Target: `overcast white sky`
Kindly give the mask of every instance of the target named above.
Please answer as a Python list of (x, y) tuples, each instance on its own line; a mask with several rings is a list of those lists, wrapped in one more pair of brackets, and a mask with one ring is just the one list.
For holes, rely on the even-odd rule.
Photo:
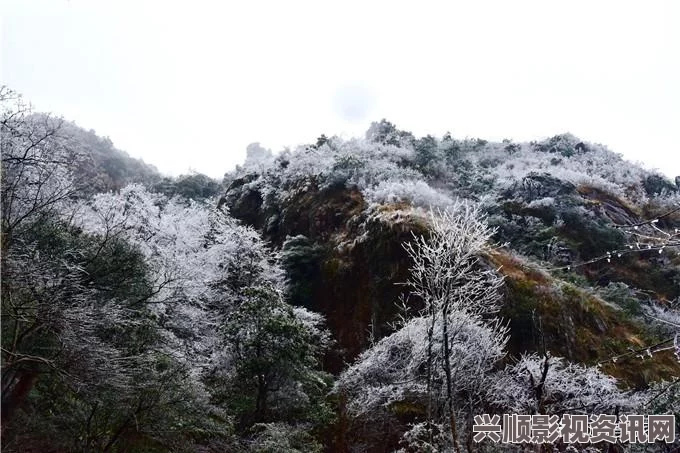
[(606, 144), (611, 149), (674, 176), (680, 174), (680, 1), (469, 1), (465, 2), (391, 1), (193, 1), (2, 0), (1, 82), (20, 92), (39, 110), (54, 112), (111, 138), (116, 146), (170, 174), (186, 173), (191, 169), (217, 177), (244, 160), (246, 145), (257, 140), (272, 150), (313, 141), (321, 134), (363, 135), (371, 121), (385, 118), (416, 135), (452, 133), (456, 137), (531, 140), (569, 131), (583, 139)]

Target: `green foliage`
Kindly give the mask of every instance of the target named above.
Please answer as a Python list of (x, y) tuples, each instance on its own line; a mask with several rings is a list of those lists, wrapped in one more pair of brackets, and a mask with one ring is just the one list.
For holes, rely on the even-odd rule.
[(304, 427), (300, 427), (284, 423), (261, 423), (254, 426), (252, 430), (256, 432), (249, 444), (249, 450), (258, 453), (317, 453), (322, 451), (323, 447)]
[(448, 187), (450, 191), (461, 197), (471, 199), (478, 199), (482, 196), (487, 195), (493, 189), (495, 177), (480, 166), (477, 166), (471, 161), (464, 158), (460, 158), (450, 163), (446, 171), (447, 175), (442, 181)]
[(413, 144), (415, 138), (411, 132), (404, 131), (397, 129), (395, 125), (383, 118), (380, 122), (373, 122), (366, 133), (366, 138), (373, 142), (390, 145), (401, 146)]
[(314, 146), (317, 148), (321, 147), (322, 146), (328, 142), (328, 138), (325, 134), (321, 134), (317, 139), (317, 140)]
[[(14, 99), (2, 87), (2, 227), (2, 419), (3, 451), (138, 451), (153, 452), (234, 451), (243, 446), (256, 451), (320, 451), (319, 436), (334, 415), (325, 399), (332, 378), (319, 370), (319, 358), (330, 340), (320, 315), (286, 304), (281, 295), (281, 271), (273, 254), (253, 231), (239, 226), (223, 212), (209, 210), (207, 203), (187, 203), (150, 193), (141, 186), (121, 187), (134, 179), (149, 185), (157, 183), (156, 172), (113, 148), (112, 142), (45, 115), (30, 116), (23, 103), (5, 108), (4, 101)], [(221, 191), (218, 183), (201, 174), (160, 181), (155, 187), (168, 195), (198, 200), (213, 197)], [(292, 268), (304, 269), (308, 263), (292, 258)], [(250, 430), (256, 422), (272, 422)]]
[(579, 152), (587, 151), (587, 147), (575, 137), (571, 134), (565, 134), (557, 135), (545, 141), (535, 144), (535, 148), (537, 151), (551, 153), (557, 153), (565, 157), (570, 157)]
[(565, 224), (561, 229), (563, 235), (574, 241), (582, 258), (589, 259), (605, 254), (606, 252), (623, 248), (626, 242), (624, 237), (620, 230), (611, 227), (605, 224), (602, 220), (590, 218), (584, 214), (583, 210), (571, 209), (561, 212), (561, 217)]
[(226, 390), (218, 398), (239, 420), (242, 429), (255, 423), (282, 420), (311, 421), (319, 412), (319, 405), (324, 405), (324, 395), (328, 384), (326, 375), (317, 370), (321, 345), (315, 344), (312, 332), (294, 314), (292, 307), (286, 304), (272, 287), (252, 287), (244, 290), (242, 301), (226, 319), (223, 328), (225, 346), (229, 348), (234, 361), (233, 366), (234, 371), (225, 380)]
[(218, 182), (203, 174), (197, 173), (189, 175), (183, 175), (176, 178), (171, 178), (165, 177), (153, 187), (155, 191), (162, 193), (170, 197), (177, 195), (188, 199), (197, 200), (203, 200), (214, 197), (220, 194), (221, 190), (221, 186)]
[(283, 244), (281, 254), (281, 264), (286, 273), (288, 284), (288, 294), (291, 304), (311, 308), (312, 303), (314, 283), (317, 282), (321, 274), (321, 265), (325, 252), (324, 247), (302, 235), (298, 235), (293, 237), (288, 237)]
[(217, 440), (229, 438), (232, 434), (226, 415), (205, 404), (192, 388), (187, 386), (189, 370), (162, 356), (156, 356), (147, 361), (138, 363), (139, 369), (132, 382), (134, 388), (124, 392), (103, 382), (93, 387), (76, 387), (63, 377), (57, 375), (39, 381), (28, 400), (24, 411), (20, 412), (10, 426), (10, 434), (3, 446), (9, 451), (49, 451), (57, 447), (70, 451), (140, 451), (154, 452), (179, 451), (195, 451), (197, 444), (208, 445)]
[[(29, 264), (51, 274), (42, 285), (37, 279), (25, 281), (12, 274), (18, 264), (12, 257), (3, 268), (3, 344), (12, 345), (11, 354), (3, 355), (4, 376), (35, 376), (34, 386), (16, 417), (3, 425), (7, 451), (53, 448), (128, 451), (143, 448), (147, 451), (167, 451), (170, 445), (188, 445), (195, 441), (206, 442), (213, 437), (226, 435), (225, 425), (215, 423), (193, 389), (187, 385), (190, 370), (167, 356), (154, 351), (158, 346), (159, 332), (156, 318), (145, 303), (153, 290), (147, 276), (147, 266), (141, 253), (118, 237), (101, 238), (85, 234), (58, 222), (46, 222), (34, 226), (22, 236), (31, 246), (22, 241), (18, 243), (33, 254)], [(20, 364), (16, 357), (42, 357), (35, 363)], [(109, 319), (116, 306), (121, 310), (118, 318)], [(23, 383), (19, 380), (12, 385), (15, 389)], [(73, 336), (73, 332), (82, 332), (80, 336)], [(18, 253), (14, 246), (9, 253)]]
[(652, 196), (671, 193), (675, 192), (679, 189), (666, 178), (660, 175), (656, 174), (652, 174), (643, 180), (642, 184), (647, 195)]
[(430, 165), (436, 165), (438, 166), (436, 161), (440, 159), (440, 156), (438, 152), (438, 141), (433, 137), (429, 135), (428, 136), (415, 140), (414, 150), (415, 148), (415, 165), (425, 174), (431, 173)]
[(605, 288), (598, 288), (598, 293), (602, 298), (619, 306), (626, 313), (630, 316), (641, 316), (643, 313), (641, 302), (633, 290), (625, 284), (620, 282), (610, 282)]

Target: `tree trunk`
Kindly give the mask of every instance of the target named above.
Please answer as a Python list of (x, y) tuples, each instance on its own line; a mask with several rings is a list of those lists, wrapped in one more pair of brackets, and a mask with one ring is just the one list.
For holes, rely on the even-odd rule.
[(444, 369), (446, 377), (447, 403), (447, 408), (450, 421), (450, 427), (454, 445), (454, 452), (459, 453), (460, 452), (460, 448), (457, 429), (453, 407), (453, 398), (451, 372), (450, 357), (450, 350), (448, 334), (448, 307), (446, 304), (443, 311), (443, 332), (444, 354)]
[(432, 376), (433, 358), (432, 354), (433, 336), (436, 319), (436, 314), (434, 310), (432, 310), (432, 320), (427, 332), (428, 338), (427, 361), (427, 386), (428, 402), (427, 411), (428, 423), (430, 423), (428, 431), (428, 438), (430, 445), (433, 441), (432, 425), (433, 419), (433, 412), (432, 408), (433, 404), (432, 383)]
[(2, 416), (2, 426), (4, 427), (6, 424), (12, 417), (17, 408), (22, 404), (28, 394), (34, 386), (39, 374), (37, 371), (32, 370), (20, 372), (16, 384), (2, 395), (2, 402), (1, 406)]
[(267, 409), (267, 385), (266, 378), (260, 374), (258, 377), (258, 385), (256, 401), (256, 418), (258, 422), (264, 421)]

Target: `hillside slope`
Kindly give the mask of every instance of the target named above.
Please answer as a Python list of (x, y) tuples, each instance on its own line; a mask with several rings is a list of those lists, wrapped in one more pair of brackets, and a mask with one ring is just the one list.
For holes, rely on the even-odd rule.
[[(230, 183), (221, 202), (229, 207), (231, 214), (261, 231), (265, 238), (281, 249), (296, 303), (324, 313), (339, 344), (326, 364), (335, 374), (373, 341), (391, 332), (390, 323), (397, 313), (396, 304), (410, 264), (401, 244), (413, 234), (428, 233), (424, 207), (445, 208), (457, 197), (472, 199), (482, 204), (499, 242), (507, 245), (485, 260), (506, 276), (506, 293), (503, 314), (510, 322), (512, 355), (546, 349), (575, 361), (592, 364), (607, 361), (607, 371), (635, 387), (657, 379), (680, 375), (680, 368), (670, 352), (661, 353), (640, 366), (629, 356), (613, 365), (610, 358), (662, 342), (668, 332), (644, 315), (678, 307), (680, 295), (680, 257), (674, 247), (635, 253), (610, 253), (628, 249), (630, 238), (617, 225), (634, 225), (670, 210), (680, 202), (676, 186), (658, 174), (639, 168), (599, 145), (588, 144), (566, 133), (539, 143), (490, 143), (480, 140), (456, 140), (449, 136), (416, 138), (384, 121), (373, 125), (366, 138), (346, 141), (322, 136), (317, 143), (275, 156), (264, 152), (224, 179)], [(680, 214), (663, 217), (659, 226), (670, 231), (680, 226)]]
[[(256, 144), (248, 146), (246, 162), (219, 182), (199, 174), (168, 178), (113, 147), (112, 142), (49, 115), (32, 114), (12, 92), (0, 90), (2, 149), (2, 444), (7, 451), (231, 451), (350, 452), (475, 451), (473, 420), (477, 414), (674, 414), (680, 424), (680, 195), (675, 184), (608, 151), (565, 134), (537, 143), (495, 143), (444, 136), (416, 138), (385, 121), (373, 124), (365, 138), (346, 140), (322, 135), (315, 143), (276, 155)], [(678, 446), (658, 442), (653, 451), (668, 451)], [(611, 445), (598, 443), (598, 451), (611, 451)]]

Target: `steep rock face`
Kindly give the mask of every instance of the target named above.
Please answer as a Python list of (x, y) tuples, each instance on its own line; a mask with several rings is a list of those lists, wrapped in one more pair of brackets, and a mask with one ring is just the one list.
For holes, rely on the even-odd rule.
[(258, 190), (248, 188), (247, 184), (250, 183), (258, 177), (254, 174), (250, 174), (236, 180), (231, 183), (224, 196), (219, 200), (218, 207), (225, 205), (229, 208), (231, 214), (245, 223), (258, 229), (262, 229), (264, 218), (264, 214), (262, 211), (263, 200), (262, 195)]
[(401, 244), (411, 238), (411, 232), (424, 233), (426, 226), (403, 211), (406, 206), (388, 206), (371, 213), (359, 190), (337, 186), (321, 190), (313, 184), (297, 192), (283, 205), (264, 206), (262, 195), (256, 190), (244, 188), (248, 181), (245, 177), (233, 183), (220, 202), (228, 205), (232, 215), (262, 231), (263, 235), (276, 247), (282, 247), (283, 264), (289, 274), (293, 302), (324, 314), (337, 344), (327, 356), (325, 365), (329, 371), (336, 373), (343, 369), (346, 363), (351, 361), (368, 345), (372, 338), (380, 338), (390, 332), (389, 324), (394, 318), (397, 310), (395, 304), (404, 288), (395, 284), (407, 280), (409, 262)]
[(623, 225), (635, 223), (639, 220), (639, 215), (631, 205), (624, 200), (601, 189), (584, 185), (578, 187), (578, 192), (584, 201), (597, 215), (606, 219), (614, 224)]

